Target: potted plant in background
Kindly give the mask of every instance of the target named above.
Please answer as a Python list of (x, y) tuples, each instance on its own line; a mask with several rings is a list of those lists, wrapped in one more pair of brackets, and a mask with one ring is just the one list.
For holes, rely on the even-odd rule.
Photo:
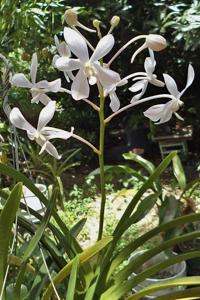
[[(181, 262), (176, 264), (168, 267), (160, 271), (149, 278), (147, 278), (133, 289), (135, 293), (136, 292), (139, 291), (154, 284), (158, 284), (162, 285), (162, 283), (171, 279), (185, 277), (187, 273), (186, 272), (186, 263), (187, 262), (183, 261)], [(177, 254), (169, 250), (168, 251), (162, 252), (158, 254), (146, 262), (140, 267), (139, 267), (137, 271), (132, 274), (131, 276), (135, 276), (140, 273), (152, 267), (156, 264), (163, 263), (163, 262)], [(145, 299), (154, 299), (158, 296), (161, 296), (169, 294), (172, 292), (180, 291), (185, 289), (185, 287), (177, 287), (173, 288), (174, 287), (167, 289), (161, 291), (155, 292), (150, 295), (145, 297)], [(139, 251), (132, 255), (130, 259), (131, 260), (145, 253), (145, 251)]]

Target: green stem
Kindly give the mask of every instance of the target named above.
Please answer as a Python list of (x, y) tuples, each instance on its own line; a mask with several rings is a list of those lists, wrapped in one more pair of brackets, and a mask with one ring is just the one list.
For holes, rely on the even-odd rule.
[(101, 240), (103, 231), (104, 220), (105, 206), (106, 201), (105, 184), (104, 162), (104, 137), (105, 133), (104, 114), (104, 105), (105, 99), (103, 89), (102, 87), (99, 87), (100, 101), (100, 109), (99, 113), (100, 125), (100, 132), (99, 149), (99, 153), (98, 155), (99, 159), (100, 177), (101, 197), (101, 205), (100, 212), (99, 227), (98, 240)]

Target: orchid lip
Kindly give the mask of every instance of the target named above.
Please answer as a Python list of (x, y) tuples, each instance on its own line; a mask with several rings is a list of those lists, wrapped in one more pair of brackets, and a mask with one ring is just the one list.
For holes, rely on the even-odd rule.
[(41, 141), (46, 141), (46, 138), (41, 134), (42, 133), (37, 130), (34, 134), (34, 140), (35, 138), (36, 142)]
[(95, 75), (95, 73), (94, 69), (91, 64), (92, 63), (88, 62), (84, 64), (84, 72), (87, 77), (91, 77)]

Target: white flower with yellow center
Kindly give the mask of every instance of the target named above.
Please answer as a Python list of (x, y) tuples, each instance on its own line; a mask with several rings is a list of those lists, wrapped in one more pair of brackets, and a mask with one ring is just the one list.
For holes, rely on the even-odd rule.
[(73, 129), (72, 127), (71, 132), (65, 131), (57, 128), (51, 127), (46, 127), (46, 126), (54, 116), (56, 103), (55, 101), (51, 101), (41, 110), (38, 121), (37, 129), (32, 126), (24, 117), (18, 108), (13, 108), (9, 116), (10, 122), (16, 127), (25, 130), (30, 140), (33, 140), (42, 147), (40, 153), (38, 154), (40, 154), (45, 151), (57, 159), (60, 159), (61, 157), (54, 146), (49, 140), (56, 138), (58, 138), (66, 140), (72, 136), (73, 134)]
[(32, 103), (39, 103), (39, 100), (42, 104), (47, 105), (51, 100), (46, 94), (46, 93), (51, 92), (56, 93), (62, 90), (61, 87), (61, 80), (59, 79), (49, 82), (47, 80), (43, 80), (36, 83), (36, 79), (38, 64), (37, 54), (35, 52), (32, 57), (32, 60), (30, 69), (30, 73), (31, 81), (29, 81), (23, 73), (18, 73), (13, 76), (11, 80), (11, 84), (15, 86), (25, 88), (29, 88), (31, 92), (32, 96), (31, 104)]
[(132, 98), (131, 103), (138, 100), (143, 96), (146, 91), (147, 87), (149, 83), (155, 86), (162, 87), (165, 85), (164, 82), (161, 81), (157, 79), (157, 75), (154, 74), (155, 69), (156, 65), (156, 62), (154, 58), (154, 54), (152, 50), (150, 48), (149, 51), (150, 56), (145, 59), (144, 66), (146, 73), (141, 72), (141, 75), (137, 77), (134, 78), (133, 81), (138, 81), (132, 85), (129, 89), (132, 92), (136, 92), (140, 91), (140, 93), (139, 93)]
[(109, 90), (119, 82), (120, 78), (119, 74), (101, 65), (99, 61), (106, 55), (110, 52), (114, 45), (114, 37), (110, 34), (103, 37), (99, 42), (91, 57), (89, 58), (88, 48), (85, 39), (81, 35), (74, 30), (70, 28), (64, 28), (64, 34), (65, 40), (71, 51), (78, 59), (68, 58), (62, 57), (57, 59), (55, 63), (56, 67), (62, 71), (69, 72), (73, 71), (78, 70), (78, 71), (73, 81), (71, 88), (72, 97), (76, 100), (80, 100), (89, 97), (89, 84), (92, 85), (96, 84), (99, 80), (104, 89)]
[(194, 79), (194, 70), (191, 64), (190, 66), (189, 64), (188, 69), (187, 82), (185, 87), (180, 93), (178, 90), (176, 83), (172, 77), (167, 74), (163, 74), (166, 86), (168, 90), (173, 97), (172, 100), (171, 100), (164, 104), (161, 104), (155, 105), (151, 107), (144, 112), (144, 115), (150, 119), (155, 122), (158, 122), (155, 124), (161, 124), (166, 122), (170, 120), (173, 114), (174, 113), (178, 119), (183, 120), (183, 119), (177, 112), (179, 108), (183, 105), (183, 103), (180, 99), (189, 86), (191, 85)]

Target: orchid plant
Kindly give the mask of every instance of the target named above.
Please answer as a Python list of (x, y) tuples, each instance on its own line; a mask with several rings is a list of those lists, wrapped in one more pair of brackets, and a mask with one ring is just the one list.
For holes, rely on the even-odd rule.
[[(193, 67), (189, 64), (187, 83), (183, 91), (179, 92), (173, 78), (167, 74), (163, 74), (164, 81), (158, 80), (156, 75), (154, 74), (156, 63), (154, 56), (154, 52), (163, 50), (167, 45), (166, 41), (162, 36), (154, 34), (144, 35), (137, 36), (129, 41), (116, 52), (109, 62), (104, 61), (105, 56), (113, 49), (115, 41), (113, 35), (113, 31), (119, 22), (119, 18), (116, 16), (111, 19), (111, 27), (108, 33), (102, 37), (98, 21), (94, 20), (94, 25), (100, 39), (95, 49), (90, 43), (77, 29), (77, 14), (72, 10), (68, 10), (65, 15), (66, 20), (69, 26), (64, 28), (64, 41), (60, 43), (57, 37), (55, 36), (56, 47), (58, 52), (53, 59), (53, 66), (65, 74), (69, 89), (65, 89), (61, 87), (61, 78), (51, 82), (43, 80), (36, 83), (36, 77), (38, 65), (37, 54), (33, 54), (30, 70), (31, 83), (25, 75), (20, 73), (13, 76), (11, 82), (14, 86), (28, 88), (30, 89), (32, 96), (31, 103), (38, 103), (39, 101), (46, 106), (40, 113), (37, 129), (33, 128), (23, 117), (18, 108), (13, 108), (10, 114), (10, 121), (16, 127), (27, 131), (28, 137), (32, 140), (34, 140), (42, 147), (40, 153), (46, 151), (57, 159), (61, 158), (53, 145), (49, 140), (53, 138), (67, 139), (71, 137), (77, 138), (88, 145), (95, 151), (99, 158), (102, 200), (100, 218), (99, 234), (98, 239), (102, 238), (105, 203), (104, 156), (104, 141), (105, 125), (115, 116), (132, 107), (151, 100), (158, 99), (170, 99), (164, 104), (158, 104), (152, 106), (144, 112), (144, 115), (153, 121), (160, 124), (169, 121), (173, 113), (180, 119), (181, 118), (176, 111), (184, 104), (180, 99), (183, 94), (192, 83), (194, 79), (194, 72)], [(45, 93), (50, 93), (63, 92), (67, 92), (75, 101), (84, 100), (89, 104), (99, 113), (100, 125), (100, 139), (98, 149), (83, 138), (73, 134), (73, 128), (71, 132), (45, 126), (53, 117), (55, 110), (55, 102), (50, 99)], [(112, 64), (126, 48), (139, 40), (144, 40), (144, 43), (132, 54), (131, 63), (133, 63), (136, 56), (142, 51), (147, 49), (149, 53), (144, 63), (145, 72), (130, 73), (121, 79), (120, 74), (110, 68)], [(116, 89), (123, 85), (128, 85), (130, 79), (135, 83), (128, 89), (134, 93), (140, 92), (133, 96), (129, 104), (120, 108), (120, 101), (116, 93)], [(160, 94), (142, 99), (149, 83), (159, 87), (166, 86), (170, 94)], [(90, 89), (93, 85), (97, 86), (99, 94), (99, 105), (88, 99), (90, 93)], [(105, 102), (108, 96), (110, 97), (110, 107), (113, 112), (109, 116), (105, 117), (104, 110)], [(90, 57), (88, 47), (92, 53)]]
[[(52, 65), (65, 75), (67, 88), (61, 87), (61, 79), (57, 79), (51, 82), (44, 80), (36, 82), (36, 77), (38, 65), (37, 54), (33, 53), (30, 71), (30, 80), (22, 73), (14, 74), (11, 79), (11, 85), (30, 89), (32, 105), (37, 105), (40, 101), (44, 106), (39, 115), (37, 128), (33, 127), (24, 117), (18, 108), (14, 107), (9, 113), (9, 119), (13, 126), (26, 131), (28, 138), (41, 146), (40, 154), (45, 151), (57, 159), (61, 158), (51, 140), (57, 138), (65, 140), (74, 138), (88, 145), (95, 153), (99, 160), (101, 195), (101, 201), (98, 238), (98, 245), (86, 251), (87, 255), (83, 252), (78, 256), (83, 264), (111, 242), (112, 238), (101, 242), (103, 233), (106, 198), (105, 185), (104, 150), (104, 139), (106, 126), (112, 119), (126, 110), (140, 104), (161, 98), (164, 103), (153, 105), (144, 112), (145, 116), (157, 124), (167, 123), (174, 114), (177, 118), (181, 118), (177, 112), (183, 104), (181, 97), (194, 80), (194, 70), (191, 64), (188, 68), (187, 81), (185, 88), (179, 93), (175, 80), (169, 75), (163, 73), (163, 79), (157, 79), (155, 72), (156, 62), (154, 53), (165, 49), (167, 45), (166, 40), (161, 36), (156, 34), (140, 35), (133, 38), (124, 45), (107, 61), (106, 56), (114, 47), (115, 42), (113, 31), (118, 25), (120, 20), (118, 16), (114, 16), (111, 20), (111, 27), (103, 37), (98, 20), (94, 20), (93, 25), (95, 29), (87, 28), (79, 22), (75, 10), (69, 9), (65, 14), (65, 19), (68, 25), (64, 30), (63, 37), (65, 41), (60, 41), (55, 35), (55, 43), (58, 54), (54, 55)], [(149, 180), (128, 206), (117, 226), (113, 235), (113, 240), (111, 245), (105, 253), (103, 266), (94, 272), (94, 280), (88, 277), (85, 284), (91, 283), (84, 299), (92, 299), (102, 286), (106, 290), (98, 299), (104, 300), (109, 299), (118, 300), (128, 292), (136, 282), (132, 278), (120, 286), (123, 281), (131, 275), (131, 266), (127, 266), (116, 279), (114, 286), (110, 284), (112, 273), (128, 254), (130, 250), (134, 251), (137, 247), (143, 243), (143, 236), (123, 250), (122, 254), (111, 259), (116, 244), (119, 238), (128, 227), (144, 215), (142, 204), (139, 208), (139, 215), (132, 213), (139, 199), (164, 170), (171, 160), (174, 154), (171, 154), (158, 168)], [(75, 134), (73, 126), (70, 131), (46, 126), (52, 119), (56, 111), (56, 103), (47, 94), (61, 92), (69, 94), (73, 100), (86, 102), (99, 116), (99, 145), (95, 146), (82, 137)], [(138, 41), (143, 41), (142, 45), (133, 53), (130, 59), (132, 65), (136, 56), (143, 51), (147, 51), (147, 56), (144, 62), (144, 72), (135, 72), (122, 76), (111, 66), (121, 53)], [(78, 262), (73, 260), (58, 273), (47, 289), (42, 299), (44, 300), (51, 299), (52, 291), (60, 299), (54, 285), (60, 283), (69, 273), (72, 267), (72, 273), (77, 272)], [(64, 235), (58, 235), (58, 239), (62, 239), (66, 234), (72, 244), (68, 254), (70, 258), (81, 252), (81, 248), (67, 230), (54, 212), (54, 217), (63, 230)], [(134, 94), (125, 106), (121, 106), (120, 100), (117, 95), (117, 90), (124, 85)], [(165, 85), (169, 93), (163, 93), (147, 97), (143, 97), (150, 83), (162, 89)], [(88, 30), (92, 34), (96, 32), (99, 40), (95, 48), (90, 42), (78, 29)], [(30, 256), (32, 244), (36, 246), (42, 234), (39, 229), (37, 235), (26, 253), (24, 262)], [(20, 178), (46, 203), (44, 198), (22, 175)], [(168, 226), (174, 226), (194, 219), (187, 217), (171, 222)], [(95, 85), (98, 92), (95, 101), (90, 99), (90, 89)], [(148, 234), (150, 238), (165, 229), (165, 224)], [(110, 115), (105, 116), (105, 104), (108, 100), (111, 110)], [(86, 267), (83, 271), (90, 275), (92, 271)], [(141, 299), (137, 295), (126, 299)], [(154, 200), (159, 195), (155, 193), (150, 201)], [(193, 280), (188, 284), (195, 285), (197, 281)], [(163, 248), (169, 247), (167, 241)], [(139, 258), (136, 264), (140, 265)], [(158, 246), (156, 251), (161, 251)], [(22, 278), (22, 272), (18, 278)], [(146, 201), (144, 205), (149, 205)], [(173, 264), (173, 259), (169, 262)], [(16, 287), (21, 285), (16, 283)], [(53, 194), (53, 198), (57, 197)]]

